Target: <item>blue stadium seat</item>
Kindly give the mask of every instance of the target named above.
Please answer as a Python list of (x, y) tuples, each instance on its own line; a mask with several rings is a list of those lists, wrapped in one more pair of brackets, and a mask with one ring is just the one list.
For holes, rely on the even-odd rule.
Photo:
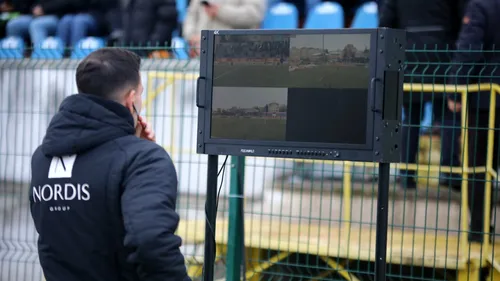
[(183, 60), (185, 59), (189, 59), (188, 48), (186, 41), (183, 38), (179, 37), (173, 37), (172, 40), (172, 44), (173, 52), (175, 56), (175, 58)]
[(262, 24), (262, 29), (293, 29), (297, 28), (298, 24), (298, 11), (295, 5), (289, 3), (281, 2), (275, 4), (271, 6), (266, 15)]
[(353, 28), (374, 28), (378, 27), (378, 6), (376, 2), (372, 1), (373, 2), (368, 2), (363, 5), (357, 9), (353, 22), (351, 26)]
[(328, 29), (344, 28), (344, 13), (343, 9), (341, 5), (335, 2), (324, 2), (315, 6), (310, 12), (307, 17), (304, 27), (306, 29), (323, 29), (330, 28)]
[(105, 47), (105, 41), (103, 38), (95, 37), (86, 37), (78, 42), (74, 47), (74, 49), (71, 55), (72, 60), (73, 59), (81, 59), (85, 57), (92, 52), (98, 49)]
[(59, 38), (53, 37), (48, 37), (39, 45), (34, 47), (33, 53), (32, 53), (31, 57), (35, 59), (62, 59), (64, 54), (65, 46), (63, 42)]
[(23, 39), (19, 37), (6, 37), (8, 38), (1, 39), (0, 42), (0, 59), (22, 59), (24, 56), (25, 45)]

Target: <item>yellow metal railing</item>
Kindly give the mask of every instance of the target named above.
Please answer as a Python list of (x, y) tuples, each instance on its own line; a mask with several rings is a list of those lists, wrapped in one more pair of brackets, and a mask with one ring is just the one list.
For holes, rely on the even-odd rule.
[[(460, 251), (468, 251), (468, 240), (467, 235), (469, 226), (468, 223), (468, 177), (469, 173), (485, 172), (486, 176), (484, 206), (484, 225), (483, 229), (484, 237), (483, 241), (482, 262), (485, 262), (491, 246), (489, 242), (491, 194), (492, 190), (491, 181), (497, 178), (497, 174), (493, 167), (493, 152), (495, 120), (496, 95), (500, 93), (500, 86), (496, 84), (460, 85), (418, 84), (408, 84), (404, 83), (404, 92), (441, 93), (457, 93), (461, 95), (461, 135), (463, 139), (461, 143), (463, 154), (462, 167), (457, 167), (443, 166), (430, 164), (423, 167), (416, 164), (410, 164), (404, 163), (396, 164), (397, 169), (403, 166), (406, 170), (421, 171), (447, 172), (462, 173), (461, 200), (460, 243)], [(489, 120), (487, 146), (487, 162), (485, 167), (469, 167), (467, 123), (467, 108), (468, 102), (467, 93), (475, 92), (490, 91), (491, 95), (489, 113)], [(344, 214), (343, 219), (346, 230), (350, 230), (351, 214), (352, 174), (350, 172), (353, 166), (378, 167), (378, 163), (368, 163), (344, 161), (344, 167), (343, 186)]]

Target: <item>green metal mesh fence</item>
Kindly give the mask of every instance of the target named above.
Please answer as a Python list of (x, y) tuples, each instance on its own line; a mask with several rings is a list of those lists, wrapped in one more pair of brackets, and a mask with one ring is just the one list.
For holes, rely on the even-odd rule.
[[(497, 212), (481, 212), (491, 193), (497, 202), (496, 187), (497, 142), (488, 142), (486, 138), (496, 135), (496, 130), (488, 130), (488, 121), (493, 129), (498, 127), (487, 111), (476, 109), (470, 97), (467, 109), (454, 113), (446, 111), (448, 104), (442, 100), (442, 92), (469, 92), (471, 97), (481, 87), (487, 94), (498, 94), (499, 87), (494, 85), (494, 71), (469, 73), (468, 87), (456, 85), (443, 86), (453, 77), (454, 66), (449, 61), (452, 51), (411, 50), (407, 52), (405, 95), (412, 98), (405, 107), (404, 148), (403, 164), (392, 166), (388, 239), (388, 280), (479, 280), (481, 274), (493, 280), (499, 280), (495, 248), (488, 238), (482, 243), (468, 243), (469, 238), (476, 241), (489, 229), (476, 220), (491, 221), (494, 226), (498, 219)], [(265, 158), (230, 158), (226, 173), (219, 178), (224, 180), (218, 207), (216, 278), (231, 280), (238, 275), (248, 280), (373, 280), (374, 268), (377, 178), (376, 165), (371, 163), (289, 160)], [(0, 274), (0, 280), (11, 281), (43, 280), (36, 249), (36, 234), (31, 221), (28, 205), (31, 154), (41, 141), (49, 121), (64, 97), (76, 92), (74, 77), (78, 61), (69, 59), (55, 60), (0, 60)], [(171, 155), (176, 166), (179, 179), (178, 211), (182, 220), (178, 230), (183, 239), (183, 250), (190, 275), (196, 280), (201, 279), (203, 256), (207, 157), (195, 154), (196, 126), (195, 84), (199, 65), (197, 60), (145, 59), (142, 67), (145, 107), (143, 115), (152, 122), (157, 135), (157, 140)], [(245, 248), (241, 247), (242, 234), (236, 227), (238, 206), (242, 201), (244, 205), (245, 225)], [(240, 195), (236, 182), (236, 171), (239, 165), (244, 165), (244, 192)], [(476, 211), (469, 226), (469, 202)], [(238, 261), (244, 254), (246, 263), (242, 270)], [(460, 120), (470, 115), (469, 122), (464, 128)], [(471, 147), (466, 154), (462, 147), (464, 143)], [(488, 167), (467, 170), (467, 166)], [(428, 112), (434, 112), (434, 118), (429, 119)], [(468, 238), (471, 230), (479, 232)], [(484, 85), (478, 86), (478, 76)], [(488, 176), (480, 176), (486, 169)], [(434, 105), (432, 111), (426, 102)]]

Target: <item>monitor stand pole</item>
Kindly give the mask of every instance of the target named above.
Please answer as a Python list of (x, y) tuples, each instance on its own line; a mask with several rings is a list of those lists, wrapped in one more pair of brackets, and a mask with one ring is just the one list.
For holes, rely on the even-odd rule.
[(376, 230), (375, 269), (375, 281), (386, 281), (386, 266), (387, 244), (388, 220), (388, 204), (390, 172), (390, 163), (379, 163), (378, 184), (377, 216)]
[(205, 239), (204, 254), (203, 277), (203, 281), (214, 281), (215, 259), (215, 254), (216, 246), (215, 242), (216, 220), (217, 189), (218, 155), (209, 155), (208, 158), (207, 181), (207, 191), (205, 208), (206, 216)]

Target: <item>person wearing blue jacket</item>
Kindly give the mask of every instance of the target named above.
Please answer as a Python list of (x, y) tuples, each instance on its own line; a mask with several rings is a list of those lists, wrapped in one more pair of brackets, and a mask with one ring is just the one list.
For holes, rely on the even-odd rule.
[(180, 250), (181, 238), (175, 235), (180, 218), (175, 210), (178, 184), (175, 167), (167, 152), (157, 144), (150, 126), (138, 113), (142, 109), (141, 96), (143, 89), (139, 72), (141, 60), (138, 56), (128, 50), (105, 48), (91, 53), (77, 66), (76, 77), (78, 93), (65, 98), (49, 125), (42, 143), (32, 155), (32, 176), (30, 198), (31, 213), (38, 235), (38, 252), (46, 281), (189, 281), (184, 258)]

